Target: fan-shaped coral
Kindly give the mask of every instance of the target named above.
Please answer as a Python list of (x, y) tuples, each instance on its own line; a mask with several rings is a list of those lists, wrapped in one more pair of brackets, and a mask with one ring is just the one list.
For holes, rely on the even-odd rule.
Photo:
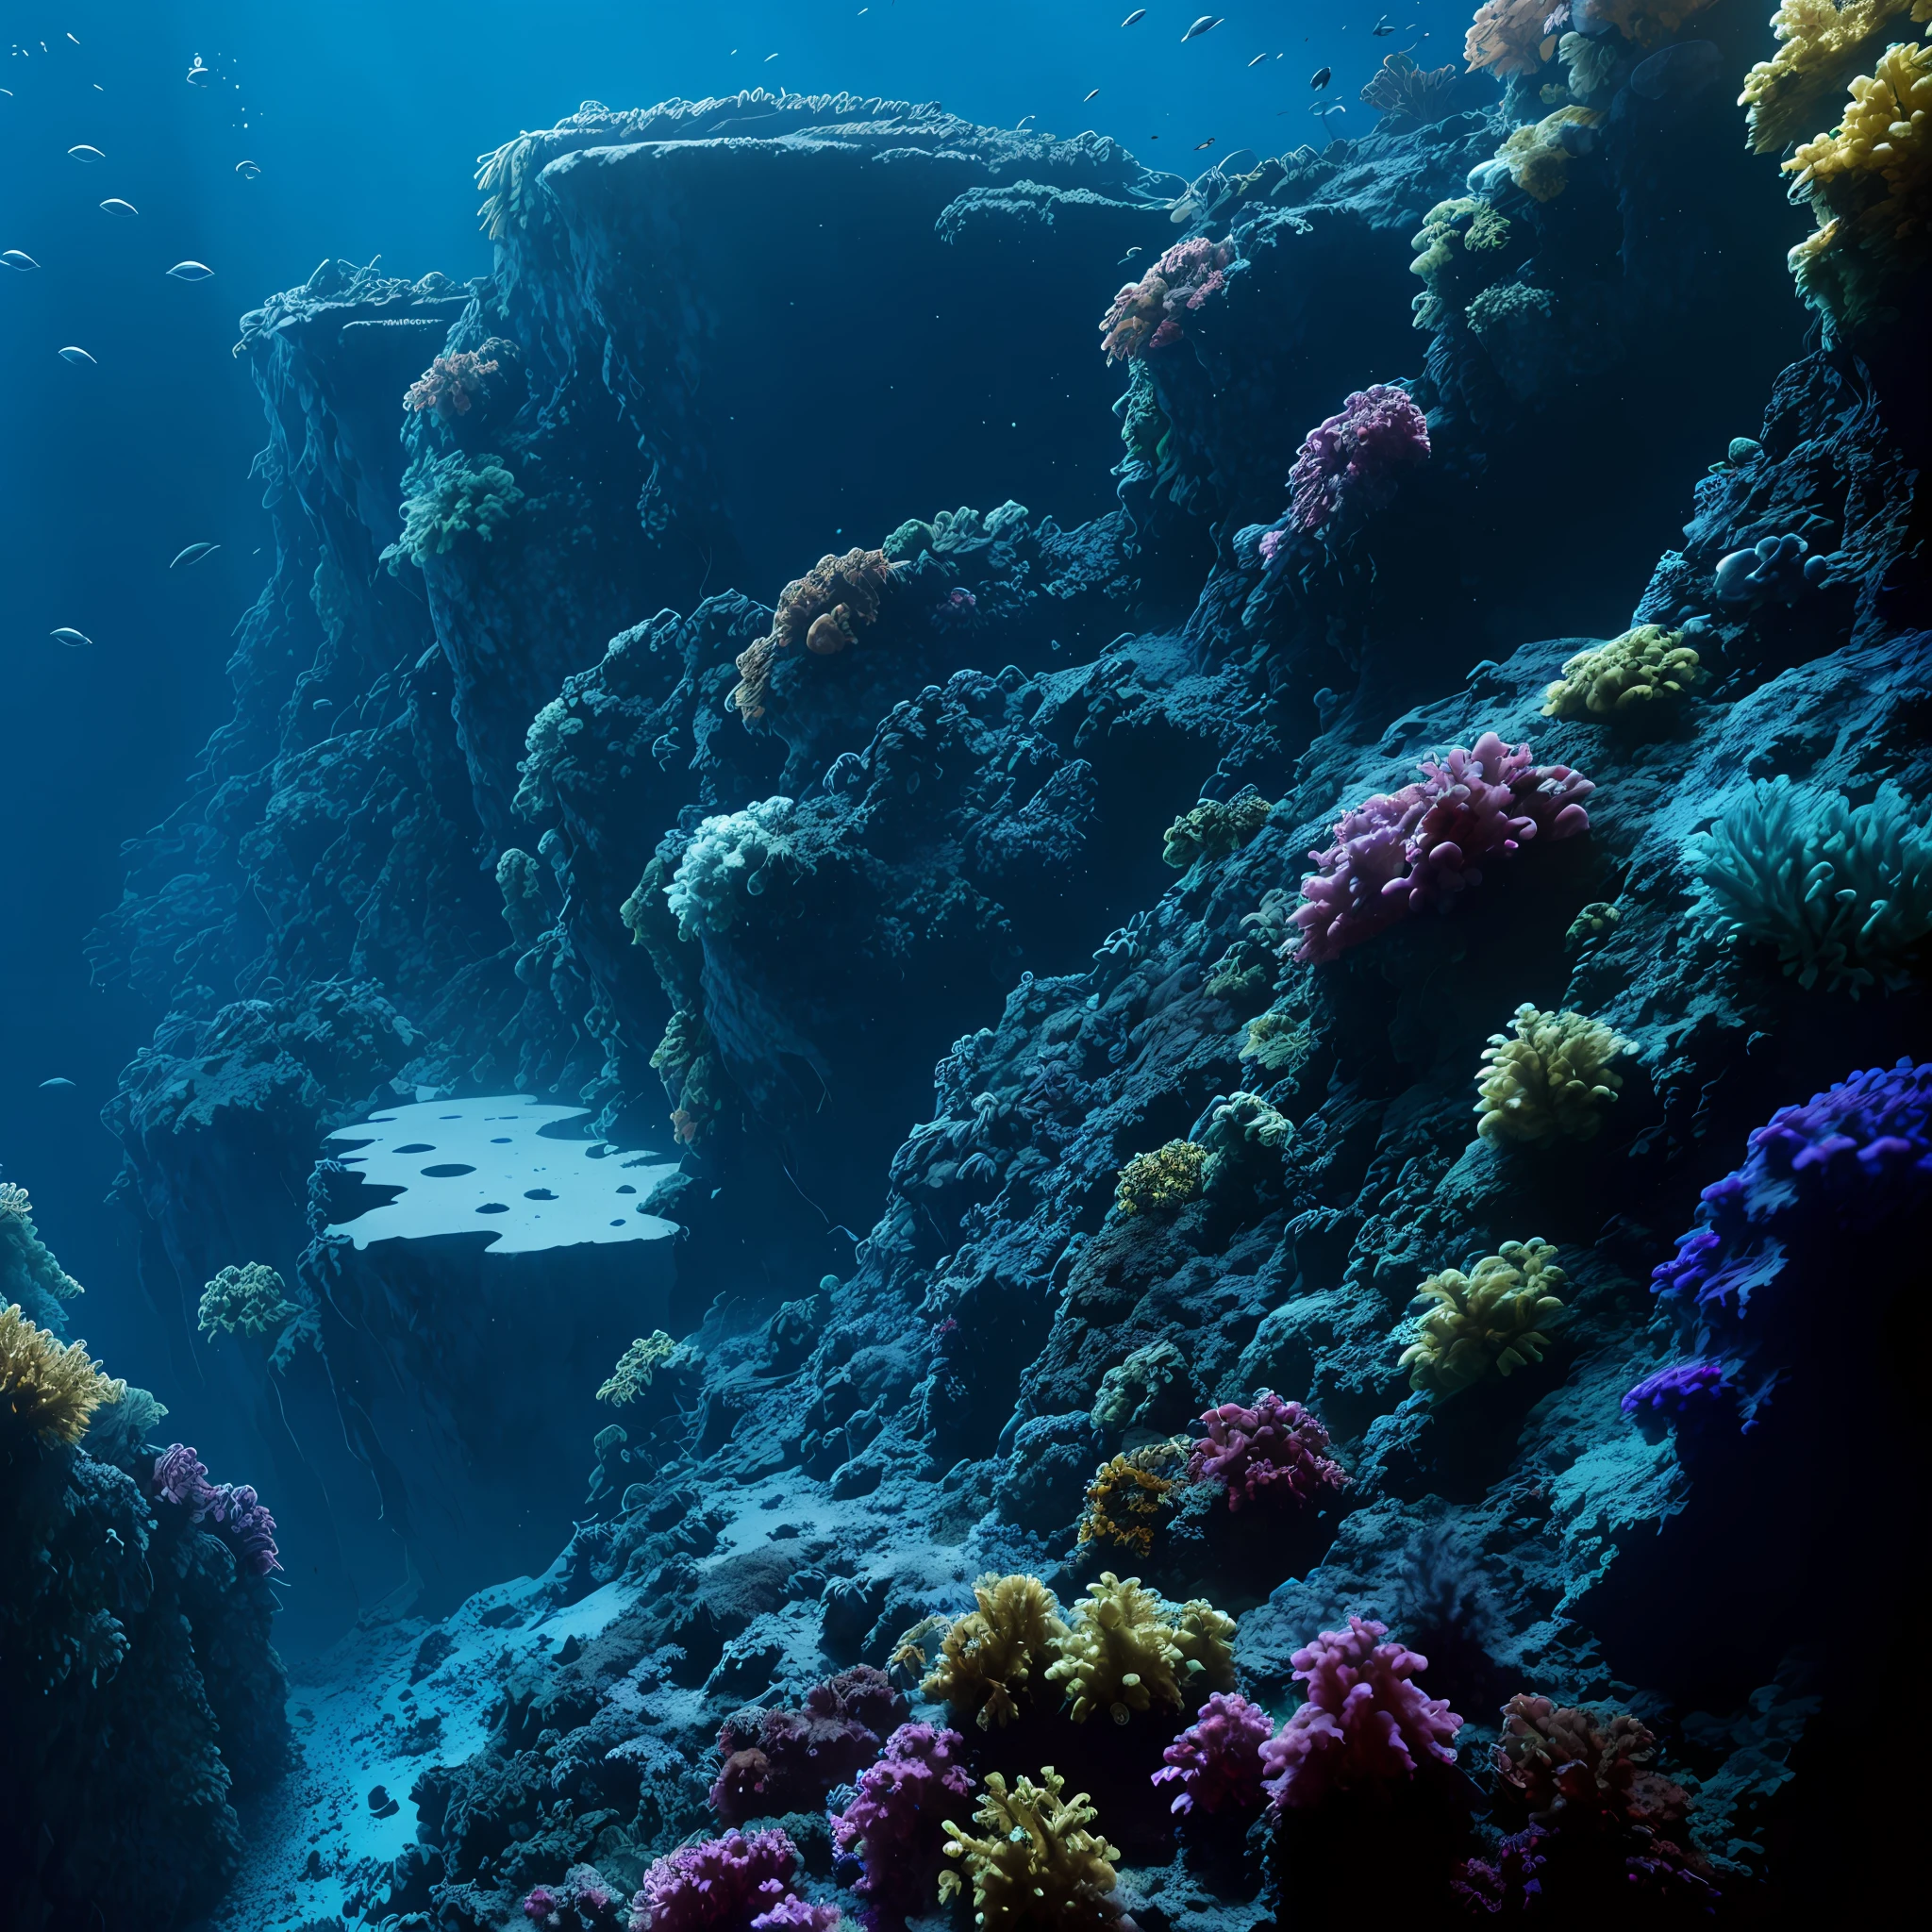
[(895, 584), (894, 566), (883, 550), (854, 549), (841, 556), (825, 555), (805, 575), (787, 584), (779, 595), (770, 633), (753, 642), (736, 659), (740, 679), (726, 702), (748, 723), (763, 716), (777, 657), (799, 643), (814, 655), (836, 655), (856, 641), (858, 631), (877, 621), (882, 595)]
[(1739, 104), (1747, 107), (1751, 145), (1757, 153), (1772, 153), (1806, 136), (1825, 119), (1848, 81), (1861, 67), (1877, 59), (1888, 33), (1908, 14), (1918, 24), (1932, 19), (1932, 0), (1781, 0), (1770, 23), (1778, 44), (1772, 59), (1755, 64), (1745, 77)]
[(1364, 104), (1389, 114), (1408, 117), (1424, 124), (1443, 118), (1453, 108), (1458, 77), (1453, 63), (1424, 71), (1406, 51), (1386, 55), (1381, 67), (1360, 91), (1358, 98)]
[(1089, 1829), (1098, 1815), (1085, 1793), (1063, 1798), (1064, 1781), (1052, 1766), (1043, 1766), (1039, 1784), (1022, 1774), (1009, 1787), (1001, 1773), (990, 1773), (974, 1820), (986, 1836), (976, 1838), (948, 1819), (944, 1855), (959, 1861), (961, 1870), (941, 1873), (941, 1898), (951, 1901), (971, 1878), (975, 1923), (987, 1932), (1077, 1932), (1084, 1926), (1102, 1932), (1117, 1924), (1120, 1912), (1109, 1897), (1115, 1887), (1119, 1850)]
[(1074, 1722), (1082, 1723), (1103, 1709), (1122, 1725), (1135, 1713), (1158, 1708), (1180, 1712), (1211, 1689), (1231, 1687), (1233, 1622), (1200, 1600), (1177, 1607), (1142, 1587), (1138, 1578), (1122, 1579), (1105, 1571), (1075, 1606), (1072, 1626), (1055, 1644), (1056, 1659), (1045, 1675), (1065, 1687)]
[(1783, 776), (1755, 782), (1707, 831), (1686, 844), (1718, 927), (1742, 940), (1774, 946), (1783, 970), (1806, 989), (1845, 987), (1854, 997), (1876, 984), (1893, 991), (1908, 983), (1910, 956), (1932, 930), (1932, 832), (1897, 785), (1886, 782), (1868, 804), (1854, 808), (1842, 794), (1803, 789)]
[(286, 1298), (285, 1284), (279, 1274), (266, 1263), (251, 1262), (241, 1267), (225, 1266), (208, 1283), (199, 1303), (198, 1323), (202, 1333), (211, 1338), (220, 1333), (244, 1332), (259, 1336), (279, 1327), (300, 1311)]
[(924, 1697), (946, 1703), (958, 1717), (973, 1716), (982, 1729), (1009, 1723), (1018, 1713), (1020, 1696), (1033, 1688), (1052, 1659), (1054, 1644), (1067, 1633), (1055, 1596), (1038, 1578), (1024, 1574), (995, 1575), (983, 1574), (974, 1586), (977, 1607), (951, 1624), (942, 1641), (940, 1658), (920, 1687)]
[(1591, 1139), (1600, 1128), (1602, 1108), (1615, 1100), (1624, 1081), (1610, 1062), (1635, 1048), (1605, 1024), (1573, 1012), (1545, 1013), (1525, 1003), (1517, 1008), (1510, 1034), (1493, 1034), (1482, 1056), (1485, 1071), (1479, 1075), (1478, 1131), (1491, 1143)]
[(126, 1383), (105, 1374), (80, 1341), (63, 1346), (58, 1339), (25, 1317), (19, 1305), (11, 1304), (0, 1310), (0, 1413), (23, 1429), (45, 1440), (72, 1444), (80, 1441), (96, 1408), (120, 1400), (126, 1392)]
[(1452, 1268), (1424, 1281), (1416, 1295), (1431, 1304), (1417, 1322), (1416, 1338), (1402, 1353), (1397, 1366), (1409, 1369), (1411, 1387), (1444, 1398), (1486, 1377), (1491, 1370), (1506, 1377), (1517, 1368), (1540, 1361), (1550, 1339), (1544, 1331), (1560, 1315), (1563, 1306), (1556, 1291), (1566, 1284), (1563, 1272), (1554, 1265), (1555, 1246), (1534, 1237), (1524, 1242), (1504, 1242), (1498, 1254), (1481, 1259), (1468, 1276)]
[(1663, 701), (1682, 698), (1703, 678), (1698, 652), (1682, 642), (1682, 634), (1653, 625), (1637, 627), (1595, 648), (1572, 657), (1564, 663), (1562, 676), (1548, 687), (1542, 711), (1548, 717), (1606, 719), (1643, 712)]

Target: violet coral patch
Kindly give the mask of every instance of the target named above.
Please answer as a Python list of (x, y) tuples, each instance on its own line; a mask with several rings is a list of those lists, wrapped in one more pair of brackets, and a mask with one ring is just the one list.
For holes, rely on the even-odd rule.
[(657, 1860), (645, 1873), (632, 1902), (627, 1932), (749, 1932), (762, 1918), (795, 1896), (791, 1882), (798, 1867), (798, 1851), (783, 1830), (769, 1829), (747, 1835), (732, 1830), (720, 1839), (686, 1845)]
[(833, 1824), (834, 1841), (841, 1851), (860, 1857), (864, 1870), (855, 1888), (881, 1932), (892, 1932), (908, 1914), (925, 1908), (933, 1901), (947, 1813), (962, 1809), (972, 1800), (974, 1780), (961, 1760), (965, 1742), (958, 1732), (914, 1723), (894, 1730), (878, 1760), (858, 1774), (857, 1795)]
[(1441, 1699), (1431, 1697), (1413, 1679), (1428, 1659), (1386, 1638), (1387, 1626), (1351, 1616), (1347, 1631), (1321, 1632), (1312, 1643), (1293, 1654), (1294, 1676), (1306, 1686), (1306, 1699), (1275, 1737), (1261, 1747), (1267, 1791), (1275, 1807), (1302, 1808), (1320, 1803), (1334, 1793), (1385, 1790), (1410, 1781), (1424, 1763), (1455, 1764), (1452, 1741), (1463, 1720)]
[(210, 1484), (207, 1471), (192, 1448), (175, 1442), (156, 1458), (152, 1476), (156, 1499), (185, 1509), (192, 1524), (212, 1520), (224, 1529), (247, 1567), (259, 1577), (282, 1569), (275, 1538), (275, 1521), (250, 1485)]
[(1301, 445), (1288, 480), (1291, 501), (1288, 516), (1291, 527), (1305, 534), (1322, 534), (1349, 525), (1392, 500), (1400, 472), (1424, 463), (1431, 454), (1426, 420), (1407, 391), (1398, 386), (1378, 384), (1346, 397), (1342, 409), (1309, 431)]
[(1154, 1784), (1175, 1783), (1179, 1788), (1170, 1808), (1174, 1814), (1259, 1808), (1264, 1797), (1262, 1751), (1274, 1728), (1269, 1712), (1236, 1693), (1215, 1693), (1208, 1698), (1194, 1724), (1163, 1750), (1164, 1767), (1151, 1774)]
[(1298, 1402), (1285, 1400), (1264, 1389), (1250, 1407), (1230, 1402), (1210, 1408), (1199, 1419), (1208, 1435), (1191, 1446), (1187, 1469), (1190, 1481), (1222, 1484), (1231, 1511), (1258, 1503), (1300, 1508), (1326, 1493), (1341, 1491), (1350, 1480), (1341, 1467), (1325, 1454), (1330, 1436), (1321, 1421)]
[(1472, 749), (1453, 749), (1439, 762), (1422, 763), (1423, 778), (1390, 795), (1374, 795), (1335, 823), (1330, 847), (1309, 852), (1319, 870), (1302, 881), (1303, 903), (1291, 916), (1301, 937), (1292, 957), (1304, 962), (1331, 960), (1425, 906), (1446, 910), (1464, 889), (1482, 883), (1484, 860), (1512, 855), (1533, 838), (1560, 841), (1589, 829), (1584, 802), (1594, 784), (1565, 765), (1535, 766), (1529, 745), (1507, 746), (1495, 732), (1487, 732)]

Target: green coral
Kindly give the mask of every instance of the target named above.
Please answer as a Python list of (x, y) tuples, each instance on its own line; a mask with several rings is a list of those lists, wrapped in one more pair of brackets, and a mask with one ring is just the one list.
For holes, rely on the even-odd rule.
[(206, 1285), (197, 1308), (199, 1331), (211, 1339), (221, 1333), (267, 1334), (272, 1328), (277, 1329), (299, 1311), (287, 1298), (284, 1280), (275, 1270), (265, 1263), (252, 1262), (240, 1266), (226, 1265)]
[(1230, 801), (1204, 800), (1175, 821), (1166, 831), (1162, 857), (1165, 863), (1177, 869), (1188, 867), (1198, 859), (1218, 860), (1230, 856), (1250, 841), (1267, 821), (1274, 806), (1248, 788)]
[(1274, 1007), (1247, 1023), (1240, 1050), (1240, 1058), (1275, 1074), (1285, 1076), (1298, 1073), (1312, 1053), (1312, 1036), (1309, 1027), (1280, 1007)]
[(1413, 298), (1414, 326), (1431, 330), (1441, 325), (1450, 314), (1465, 310), (1471, 299), (1506, 271), (1513, 224), (1486, 201), (1464, 197), (1440, 203), (1430, 209), (1410, 245), (1418, 251), (1409, 269), (1425, 283), (1425, 292)]
[(1076, 1605), (1067, 1634), (1056, 1642), (1056, 1659), (1046, 1672), (1047, 1680), (1064, 1685), (1075, 1724), (1104, 1710), (1123, 1726), (1135, 1712), (1194, 1710), (1210, 1691), (1233, 1688), (1233, 1621), (1201, 1599), (1178, 1607), (1141, 1586), (1138, 1578), (1122, 1579), (1105, 1571)]
[(1550, 1341), (1545, 1331), (1562, 1312), (1563, 1305), (1556, 1291), (1566, 1284), (1564, 1273), (1554, 1265), (1555, 1246), (1535, 1237), (1524, 1242), (1504, 1242), (1498, 1254), (1481, 1259), (1469, 1275), (1451, 1268), (1423, 1282), (1417, 1297), (1431, 1304), (1417, 1322), (1415, 1337), (1400, 1357), (1398, 1366), (1408, 1370), (1411, 1388), (1441, 1397), (1452, 1395), (1494, 1373), (1507, 1378), (1516, 1368), (1540, 1361)]
[(914, 558), (933, 548), (933, 525), (919, 519), (908, 519), (885, 538), (881, 545), (882, 554), (890, 560), (895, 563)]
[(1118, 1174), (1114, 1208), (1123, 1218), (1174, 1209), (1198, 1197), (1204, 1189), (1208, 1159), (1208, 1150), (1185, 1140), (1174, 1140), (1155, 1150), (1133, 1157)]
[(1562, 676), (1548, 686), (1542, 714), (1547, 717), (1601, 720), (1639, 715), (1687, 695), (1704, 677), (1698, 653), (1682, 642), (1683, 633), (1650, 624), (1638, 627), (1565, 661)]
[(413, 464), (406, 476), (401, 537), (382, 554), (393, 571), (400, 558), (421, 566), (428, 557), (446, 555), (467, 537), (491, 543), (513, 517), (525, 497), (501, 458), (487, 453), (470, 457), (457, 455)]
[(685, 1357), (687, 1351), (660, 1329), (635, 1341), (625, 1349), (609, 1378), (596, 1391), (596, 1398), (619, 1407), (638, 1400), (651, 1386), (656, 1369), (675, 1364)]
[(1482, 1057), (1486, 1071), (1479, 1075), (1478, 1131), (1489, 1142), (1591, 1139), (1600, 1129), (1602, 1108), (1615, 1100), (1623, 1079), (1609, 1063), (1635, 1048), (1605, 1024), (1574, 1012), (1545, 1013), (1524, 1002), (1516, 1010), (1510, 1034), (1493, 1034)]
[(1581, 908), (1567, 929), (1565, 942), (1567, 951), (1579, 951), (1585, 946), (1607, 936), (1621, 921), (1621, 912), (1615, 904), (1607, 902), (1591, 902)]
[(1109, 1896), (1116, 1885), (1120, 1850), (1088, 1829), (1098, 1816), (1085, 1792), (1063, 1798), (1064, 1780), (1049, 1764), (1041, 1768), (1040, 1784), (1022, 1774), (1009, 1786), (1001, 1772), (990, 1772), (974, 1819), (986, 1835), (977, 1838), (951, 1820), (945, 1821), (943, 1853), (960, 1866), (941, 1871), (940, 1898), (949, 1904), (971, 1880), (975, 1924), (986, 1932), (1111, 1932), (1121, 1918)]

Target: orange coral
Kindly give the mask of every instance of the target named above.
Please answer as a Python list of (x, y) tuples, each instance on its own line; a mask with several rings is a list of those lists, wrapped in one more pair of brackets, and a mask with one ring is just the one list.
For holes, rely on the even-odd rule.
[[(450, 356), (434, 358), (430, 366), (405, 392), (404, 406), (414, 413), (433, 408), (445, 423), (469, 412), (486, 376), (499, 373), (499, 362), (475, 352), (461, 351)], [(486, 350), (495, 344), (485, 343)]]
[(787, 584), (777, 602), (771, 633), (749, 645), (736, 659), (741, 680), (727, 701), (747, 722), (761, 717), (777, 654), (801, 642), (815, 655), (837, 654), (856, 641), (858, 630), (876, 621), (882, 592), (895, 581), (892, 563), (882, 551), (855, 549), (841, 557), (825, 555), (805, 576)]
[[(1114, 1458), (1100, 1468), (1087, 1491), (1085, 1512), (1078, 1530), (1078, 1542), (1107, 1541), (1133, 1550), (1143, 1557), (1151, 1554), (1156, 1528), (1166, 1497), (1181, 1483), (1185, 1444), (1163, 1442)], [(1158, 1473), (1162, 1464), (1175, 1471), (1171, 1476)]]
[(1545, 26), (1555, 0), (1484, 0), (1468, 30), (1465, 44), (1465, 61), (1470, 71), (1487, 69), (1500, 77), (1535, 73), (1556, 49), (1556, 39)]

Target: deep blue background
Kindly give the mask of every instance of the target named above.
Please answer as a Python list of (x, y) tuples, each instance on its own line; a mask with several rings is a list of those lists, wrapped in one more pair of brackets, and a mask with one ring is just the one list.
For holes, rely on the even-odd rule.
[[(0, 1174), (29, 1187), (44, 1237), (91, 1291), (74, 1324), (117, 1371), (156, 1388), (192, 1439), (195, 1395), (172, 1387), (134, 1279), (131, 1234), (101, 1202), (118, 1161), (97, 1110), (158, 1017), (126, 995), (92, 990), (80, 948), (91, 924), (119, 896), (119, 844), (167, 815), (207, 735), (225, 712), (228, 634), (260, 586), (270, 532), (246, 472), (261, 438), (258, 401), (231, 348), (238, 315), (332, 256), (464, 278), (491, 266), (475, 217), (474, 158), (521, 130), (549, 125), (590, 97), (619, 108), (765, 85), (934, 100), (981, 122), (1112, 132), (1150, 163), (1186, 173), (1241, 147), (1268, 154), (1325, 136), (1308, 111), (1312, 71), (1332, 64), (1348, 134), (1373, 125), (1356, 93), (1385, 52), (1414, 43), (1426, 65), (1455, 57), (1466, 16), (1433, 0), (1392, 16), (1433, 33), (1371, 39), (1379, 9), (1359, 0), (1230, 7), (1219, 29), (1181, 45), (1200, 0), (1159, 0), (1128, 30), (1124, 0), (839, 0), (667, 5), (660, 0), (259, 0), (245, 6), (117, 2), (10, 9), (11, 54), (0, 70), (0, 247), (25, 249), (42, 265), (34, 275), (0, 273), (0, 681), (7, 724), (0, 784), (6, 851), (0, 914)], [(199, 568), (169, 570), (169, 558), (195, 540), (223, 546)], [(184, 257), (209, 263), (215, 278), (192, 287), (164, 273)], [(92, 649), (68, 651), (47, 639), (58, 625), (87, 632)], [(88, 349), (99, 366), (75, 370), (56, 356), (69, 342)], [(137, 205), (133, 221), (100, 212), (109, 195)], [(67, 158), (82, 142), (106, 152), (92, 166)], [(37, 1083), (57, 1074), (77, 1085), (50, 1094)], [(212, 78), (187, 82), (197, 56)]]

